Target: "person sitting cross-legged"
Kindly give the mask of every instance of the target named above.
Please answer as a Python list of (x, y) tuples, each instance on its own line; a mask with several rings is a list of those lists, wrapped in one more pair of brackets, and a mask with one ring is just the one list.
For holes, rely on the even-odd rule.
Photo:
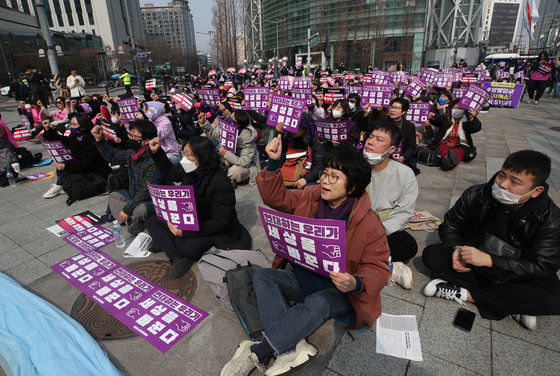
[(309, 218), (342, 220), (346, 222), (346, 273), (330, 272), (330, 278), (314, 273), (295, 264), (289, 269), (284, 269), (288, 261), (276, 255), (272, 267), (258, 270), (253, 278), (260, 318), (264, 328), (262, 341), (256, 342), (248, 340), (241, 342), (233, 357), (222, 369), (221, 376), (234, 375), (247, 375), (256, 367), (262, 368), (275, 353), (277, 358), (265, 374), (269, 376), (280, 375), (302, 365), (317, 354), (317, 349), (305, 339), (330, 318), (349, 315), (355, 316), (351, 329), (372, 325), (381, 313), (381, 290), (387, 283), (390, 277), (388, 265), (389, 250), (384, 229), (377, 215), (372, 211), (369, 196), (365, 190), (370, 180), (370, 166), (360, 152), (346, 145), (340, 145), (327, 153), (319, 185), (308, 186), (302, 190), (286, 189), (279, 168), (282, 151), (280, 135), (270, 141), (266, 148), (269, 159), (267, 168), (262, 170), (257, 177), (257, 184), (264, 203), (275, 209), (286, 213)]
[(405, 229), (414, 212), (418, 191), (418, 186), (414, 172), (409, 167), (390, 158), (390, 156), (401, 142), (401, 132), (389, 119), (375, 123), (374, 129), (365, 142), (363, 152), (371, 167), (371, 182), (369, 188), (369, 193), (372, 204), (372, 208), (379, 216), (386, 230), (393, 266), (392, 281), (407, 289), (412, 289), (412, 273), (409, 267), (403, 263), (413, 258), (418, 249), (416, 241)]
[(462, 304), (466, 301), (476, 304), (482, 317), (486, 319), (499, 320), (510, 315), (528, 329), (536, 329), (536, 315), (560, 315), (560, 281), (556, 273), (560, 268), (560, 209), (550, 199), (546, 182), (551, 170), (551, 162), (549, 157), (537, 151), (523, 150), (513, 153), (507, 157), (498, 173), (493, 176), (488, 183), (469, 187), (445, 216), (439, 232), (443, 243), (429, 246), (422, 253), (423, 262), (432, 272), (434, 279), (426, 285), (423, 291), (424, 295), (450, 299)]

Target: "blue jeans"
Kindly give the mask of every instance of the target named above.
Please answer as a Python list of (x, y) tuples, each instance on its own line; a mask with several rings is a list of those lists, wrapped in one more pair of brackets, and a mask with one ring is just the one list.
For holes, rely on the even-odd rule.
[(560, 81), (556, 81), (554, 84), (554, 98), (560, 98)]
[[(257, 299), (260, 318), (264, 328), (264, 336), (278, 354), (293, 350), (299, 341), (310, 335), (327, 320), (334, 317), (353, 313), (353, 308), (347, 296), (335, 288), (331, 288), (320, 290), (302, 299), (300, 295), (300, 289), (297, 278), (291, 270), (269, 269), (259, 269), (253, 277), (253, 284)], [(296, 301), (294, 305), (290, 306), (288, 301)]]

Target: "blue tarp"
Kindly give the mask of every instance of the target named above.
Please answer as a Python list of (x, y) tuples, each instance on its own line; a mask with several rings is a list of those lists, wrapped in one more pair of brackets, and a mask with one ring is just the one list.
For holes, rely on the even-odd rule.
[(43, 376), (84, 376), (88, 375), (97, 376), (122, 376), (121, 372), (115, 368), (99, 345), (87, 332), (81, 325), (54, 306), (25, 289), (15, 281), (0, 272), (0, 365), (9, 376), (13, 375), (32, 376), (38, 375)]

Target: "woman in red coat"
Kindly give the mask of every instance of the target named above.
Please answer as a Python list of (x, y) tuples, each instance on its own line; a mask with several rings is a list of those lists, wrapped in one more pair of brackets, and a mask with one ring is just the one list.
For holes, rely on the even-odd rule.
[(264, 329), (262, 342), (242, 341), (232, 359), (222, 369), (221, 375), (247, 375), (256, 367), (261, 368), (274, 355), (278, 356), (273, 365), (266, 371), (266, 375), (280, 375), (301, 365), (317, 354), (317, 349), (304, 339), (330, 318), (351, 315), (355, 317), (352, 328), (372, 325), (381, 313), (380, 291), (387, 283), (390, 277), (388, 264), (389, 252), (385, 230), (378, 217), (372, 210), (369, 195), (365, 190), (371, 180), (371, 167), (360, 152), (343, 145), (327, 153), (319, 185), (310, 186), (302, 190), (288, 190), (283, 183), (280, 172), (281, 139), (277, 137), (267, 145), (266, 150), (269, 157), (268, 167), (260, 172), (257, 178), (257, 184), (264, 203), (276, 210), (306, 218), (345, 220), (346, 224), (346, 273), (330, 272), (330, 278), (313, 273), (294, 264), (288, 269), (282, 269), (288, 262), (276, 255), (272, 269), (261, 269), (252, 277), (261, 319)]

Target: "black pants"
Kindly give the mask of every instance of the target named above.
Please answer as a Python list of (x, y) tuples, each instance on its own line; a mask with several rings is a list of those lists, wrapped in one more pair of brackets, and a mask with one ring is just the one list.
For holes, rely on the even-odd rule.
[(133, 94), (131, 90), (131, 85), (124, 85), (126, 91), (126, 95), (127, 94), (132, 96)]
[(402, 230), (393, 233), (387, 237), (388, 243), (390, 250), (391, 258), (392, 262), (398, 261), (405, 262), (411, 259), (416, 255), (418, 248), (417, 244), (415, 240), (409, 233), (404, 230)]
[(199, 236), (185, 239), (181, 237), (176, 236), (171, 233), (166, 223), (160, 220), (155, 216), (147, 218), (146, 225), (147, 229), (154, 242), (155, 248), (165, 252), (170, 260), (173, 261), (180, 258), (188, 258), (192, 260), (199, 260), (202, 255), (213, 246), (213, 237), (207, 236)]
[(533, 99), (538, 101), (542, 96), (546, 88), (549, 84), (548, 81), (529, 80), (527, 83), (527, 91), (530, 99)]
[(459, 273), (453, 270), (451, 264), (451, 258), (452, 252), (448, 250), (441, 244), (437, 244), (426, 247), (423, 252), (422, 258), (424, 263), (432, 272), (433, 278), (440, 278), (466, 288), (470, 293), (477, 306), (482, 317), (486, 319), (499, 320), (511, 314), (542, 315), (560, 315), (560, 282), (556, 276), (545, 279), (540, 279), (517, 281), (510, 281), (497, 284), (484, 275), (480, 269), (474, 268), (469, 272)]

